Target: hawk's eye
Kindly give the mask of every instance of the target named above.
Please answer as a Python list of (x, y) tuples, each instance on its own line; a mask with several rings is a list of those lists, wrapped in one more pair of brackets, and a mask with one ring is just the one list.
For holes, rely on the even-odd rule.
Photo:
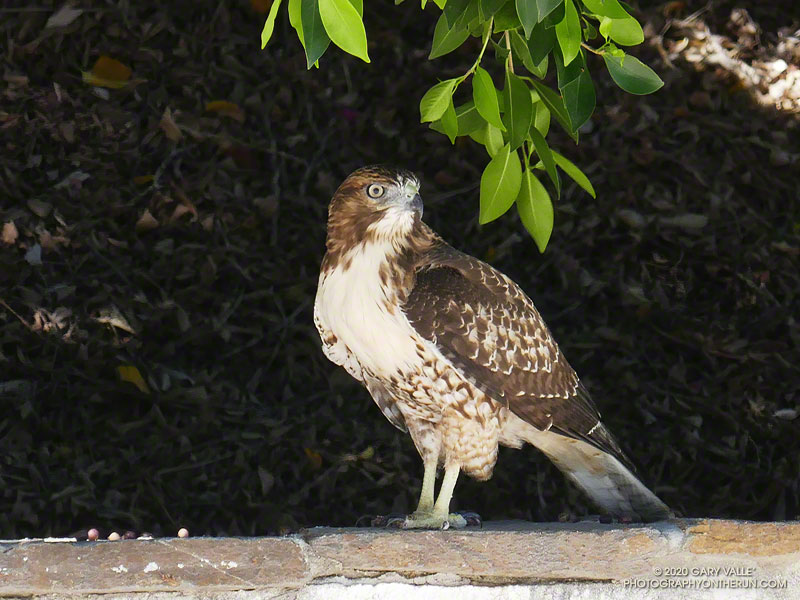
[(374, 199), (380, 198), (385, 192), (384, 186), (377, 184), (373, 184), (368, 187), (367, 192), (370, 197)]

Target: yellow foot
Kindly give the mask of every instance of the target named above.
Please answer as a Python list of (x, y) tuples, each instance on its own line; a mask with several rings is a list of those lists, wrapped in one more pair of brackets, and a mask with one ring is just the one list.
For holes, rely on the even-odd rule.
[(467, 526), (467, 521), (462, 515), (455, 513), (448, 514), (424, 513), (419, 513), (415, 512), (408, 516), (400, 526), (405, 529), (436, 529), (445, 530), (451, 528), (461, 529)]

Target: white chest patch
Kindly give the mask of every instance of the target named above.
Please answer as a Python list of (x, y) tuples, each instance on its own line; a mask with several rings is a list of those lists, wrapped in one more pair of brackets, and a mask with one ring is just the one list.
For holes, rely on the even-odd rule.
[[(364, 368), (377, 377), (387, 377), (400, 372), (415, 371), (421, 367), (422, 362), (417, 353), (416, 346), (419, 337), (393, 299), (390, 299), (391, 292), (381, 283), (380, 268), (391, 249), (378, 243), (357, 246), (333, 270), (320, 279), (315, 308), (319, 319), (338, 339)], [(389, 303), (395, 307), (393, 312), (388, 308)], [(342, 267), (349, 262), (349, 268)]]

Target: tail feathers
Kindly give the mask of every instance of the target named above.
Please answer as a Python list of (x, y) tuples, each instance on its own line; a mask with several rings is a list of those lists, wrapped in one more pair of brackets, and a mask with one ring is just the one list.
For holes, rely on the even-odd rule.
[(613, 456), (585, 442), (548, 431), (546, 432), (536, 431), (528, 441), (545, 453), (556, 466), (603, 510), (616, 517), (625, 517), (645, 521), (655, 521), (669, 518), (674, 515), (667, 506), (637, 478), (635, 474), (619, 460)]

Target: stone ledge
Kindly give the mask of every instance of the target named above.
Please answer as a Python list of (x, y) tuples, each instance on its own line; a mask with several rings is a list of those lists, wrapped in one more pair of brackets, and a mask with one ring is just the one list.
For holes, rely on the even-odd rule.
[(520, 522), (496, 522), (465, 531), (416, 531), (314, 528), (289, 537), (160, 539), (87, 542), (0, 541), (0, 596), (71, 596), (101, 593), (129, 597), (136, 593), (174, 598), (270, 598), (281, 594), (291, 598), (354, 597), (386, 597), (411, 598), (408, 591), (423, 583), (454, 592), (465, 586), (482, 588), (487, 599), (501, 589), (527, 589), (525, 597), (538, 597), (533, 591), (557, 587), (576, 592), (590, 588), (600, 597), (621, 597), (622, 590), (645, 590), (654, 598), (687, 587), (758, 592), (750, 597), (800, 598), (800, 522), (766, 523), (716, 520), (676, 520), (643, 525), (608, 525), (592, 522), (547, 524)]

